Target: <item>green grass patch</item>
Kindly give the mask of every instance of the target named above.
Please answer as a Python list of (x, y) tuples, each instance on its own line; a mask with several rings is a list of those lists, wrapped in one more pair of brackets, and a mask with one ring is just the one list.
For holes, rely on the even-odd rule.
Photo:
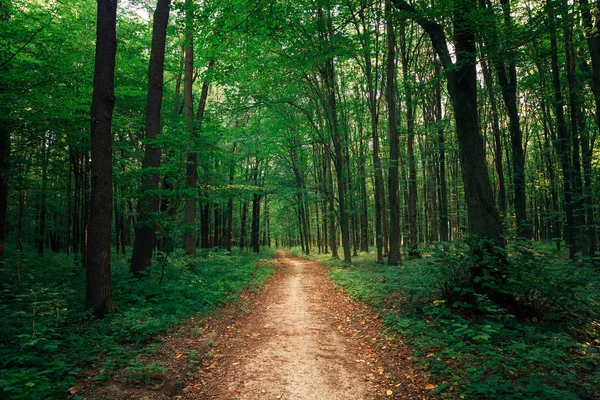
[(85, 291), (85, 270), (75, 265), (72, 259), (63, 254), (49, 254), (41, 259), (31, 251), (22, 256), (14, 251), (9, 251), (6, 263), (0, 271), (0, 293), (2, 300), (0, 307), (0, 388), (0, 397), (15, 399), (42, 399), (63, 398), (83, 367), (94, 366), (101, 372), (93, 379), (100, 380), (108, 379), (116, 370), (124, 367), (133, 378), (145, 382), (151, 374), (162, 371), (160, 364), (140, 365), (135, 356), (142, 352), (148, 352), (160, 345), (156, 337), (192, 315), (203, 316), (236, 299), (244, 289), (257, 291), (274, 272), (274, 263), (267, 261), (275, 252), (267, 249), (259, 255), (243, 252), (235, 252), (231, 255), (211, 253), (192, 261), (179, 250), (171, 254), (166, 265), (152, 264), (148, 278), (139, 281), (130, 276), (127, 261), (114, 258), (112, 263), (113, 293), (117, 311), (104, 319), (96, 319), (83, 311)]
[[(425, 366), (438, 384), (434, 393), (444, 398), (493, 399), (600, 399), (600, 325), (597, 321), (600, 282), (597, 271), (584, 265), (575, 266), (554, 254), (536, 253), (531, 257), (511, 256), (511, 289), (524, 303), (533, 302), (543, 308), (544, 316), (519, 320), (485, 298), (479, 298), (476, 305), (455, 301), (451, 304), (442, 296), (449, 283), (455, 284), (468, 266), (468, 255), (462, 254), (462, 250), (443, 255), (437, 254), (421, 259), (406, 260), (402, 266), (377, 266), (373, 253), (356, 257), (352, 266), (346, 267), (339, 261), (323, 259), (323, 264), (328, 267), (332, 281), (341, 287), (352, 297), (370, 303), (390, 328), (401, 334), (415, 351), (413, 359), (419, 366)], [(469, 288), (455, 287), (455, 291), (463, 291)]]

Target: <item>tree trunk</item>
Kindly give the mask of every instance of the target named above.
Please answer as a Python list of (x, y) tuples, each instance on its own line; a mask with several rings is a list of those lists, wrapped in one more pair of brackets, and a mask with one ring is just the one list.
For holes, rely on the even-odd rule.
[(577, 253), (581, 248), (581, 244), (575, 241), (576, 234), (575, 217), (573, 207), (573, 181), (570, 148), (570, 140), (567, 128), (565, 115), (564, 114), (562, 92), (560, 80), (560, 74), (558, 62), (558, 46), (556, 36), (556, 29), (554, 23), (555, 14), (552, 3), (548, 2), (546, 6), (549, 20), (551, 25), (551, 64), (554, 92), (554, 109), (557, 122), (557, 128), (558, 134), (554, 141), (557, 153), (560, 159), (563, 176), (564, 207), (566, 216), (565, 240), (569, 249), (569, 254), (570, 258), (574, 258)]
[(90, 215), (89, 238), (86, 277), (86, 309), (91, 310), (99, 317), (114, 310), (111, 287), (110, 250), (112, 210), (112, 137), (111, 126), (114, 103), (114, 78), (116, 47), (116, 16), (117, 0), (98, 0), (97, 32), (94, 80), (91, 113), (91, 190), (90, 207), (93, 211)]
[(195, 142), (196, 134), (194, 126), (193, 101), (192, 84), (193, 86), (193, 14), (193, 0), (185, 0), (186, 25), (185, 30), (185, 44), (186, 46), (184, 68), (184, 112), (186, 129), (193, 144), (188, 146), (186, 158), (186, 165), (185, 186), (187, 190), (187, 197), (185, 201), (184, 210), (184, 249), (189, 256), (196, 257), (196, 196), (198, 180), (197, 163), (197, 154), (195, 150)]
[(154, 15), (151, 50), (148, 74), (148, 87), (146, 111), (145, 134), (147, 140), (142, 165), (142, 196), (138, 199), (137, 210), (137, 224), (135, 228), (135, 239), (132, 258), (129, 271), (135, 276), (139, 278), (144, 275), (147, 267), (151, 264), (153, 251), (156, 246), (156, 223), (152, 220), (152, 216), (159, 211), (159, 197), (156, 192), (159, 186), (159, 175), (157, 170), (160, 166), (161, 156), (161, 147), (153, 144), (152, 140), (160, 134), (161, 124), (161, 114), (164, 76), (163, 72), (167, 29), (171, 0), (158, 0)]
[(406, 41), (405, 24), (402, 24), (402, 28), (400, 41), (403, 83), (406, 105), (407, 127), (407, 150), (408, 172), (408, 205), (409, 241), (409, 253), (414, 256), (417, 252), (418, 243), (417, 216), (417, 182), (414, 145), (415, 139), (414, 119), (415, 107), (413, 103), (412, 92), (409, 81), (409, 58)]
[(41, 142), (42, 172), (41, 178), (42, 180), (41, 194), (39, 227), (38, 236), (38, 256), (43, 256), (44, 252), (46, 233), (47, 198), (47, 184), (48, 148), (48, 142), (43, 134)]
[(449, 238), (448, 201), (447, 194), (446, 171), (446, 158), (443, 120), (441, 98), (441, 71), (440, 64), (437, 60), (437, 54), (434, 52), (435, 74), (435, 116), (437, 128), (437, 142), (439, 154), (439, 171), (438, 175), (439, 185), (439, 229), (440, 241), (444, 243), (449, 243)]
[(396, 101), (394, 93), (396, 72), (395, 67), (396, 58), (395, 53), (395, 35), (392, 23), (391, 6), (391, 0), (386, 0), (385, 6), (387, 33), (386, 95), (388, 114), (388, 120), (390, 140), (390, 162), (388, 180), (388, 185), (390, 209), (390, 250), (388, 256), (388, 265), (399, 265), (401, 262), (400, 245), (401, 227), (399, 189), (399, 175), (398, 171), (399, 163), (399, 138), (397, 128), (396, 105)]

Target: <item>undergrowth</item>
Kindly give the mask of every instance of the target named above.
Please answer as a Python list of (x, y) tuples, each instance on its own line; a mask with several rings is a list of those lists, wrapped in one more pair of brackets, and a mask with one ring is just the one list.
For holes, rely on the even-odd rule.
[(112, 269), (113, 293), (117, 311), (104, 319), (97, 319), (82, 311), (85, 293), (85, 270), (75, 265), (72, 259), (64, 254), (51, 253), (40, 259), (33, 250), (21, 254), (8, 248), (6, 263), (0, 270), (0, 321), (0, 398), (15, 399), (41, 399), (64, 398), (83, 367), (94, 367), (99, 372), (93, 379), (106, 380), (119, 368), (125, 367), (134, 380), (146, 381), (153, 373), (161, 371), (161, 364), (141, 365), (135, 356), (141, 352), (148, 352), (160, 345), (155, 338), (191, 315), (202, 316), (235, 299), (243, 289), (258, 290), (273, 273), (273, 263), (260, 261), (272, 255), (273, 250), (266, 250), (261, 255), (239, 252), (228, 255), (221, 253), (209, 253), (194, 261), (179, 250), (170, 255), (166, 265), (154, 264), (149, 268), (149, 276), (141, 281), (129, 275), (127, 258), (118, 259), (113, 255)]
[(508, 257), (509, 273), (507, 287), (528, 310), (529, 317), (519, 319), (482, 296), (475, 295), (475, 304), (460, 300), (465, 293), (470, 294), (471, 290), (462, 278), (468, 274), (470, 253), (463, 247), (446, 253), (436, 252), (425, 258), (405, 260), (402, 266), (377, 266), (373, 253), (355, 257), (352, 267), (345, 266), (339, 261), (322, 258), (323, 264), (329, 267), (331, 279), (353, 297), (370, 303), (381, 315), (389, 328), (399, 333), (414, 350), (413, 360), (420, 366), (428, 369), (437, 383), (434, 392), (442, 398), (493, 399), (600, 399), (600, 325), (597, 320), (600, 310), (600, 279), (596, 270), (583, 264), (574, 264), (550, 252), (535, 251), (525, 254), (514, 251)]

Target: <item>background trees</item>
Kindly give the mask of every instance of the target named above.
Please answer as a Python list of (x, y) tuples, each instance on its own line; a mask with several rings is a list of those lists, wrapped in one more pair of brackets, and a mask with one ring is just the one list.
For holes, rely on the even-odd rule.
[[(113, 174), (111, 242), (122, 255), (135, 240), (146, 245), (143, 263), (134, 251), (132, 272), (149, 264), (152, 251), (184, 246), (191, 256), (198, 249), (258, 248), (267, 244), (302, 247), (306, 253), (325, 252), (336, 258), (341, 244), (344, 261), (373, 246), (380, 262), (399, 263), (401, 251), (414, 256), (431, 244), (462, 239), (467, 232), (486, 237), (501, 246), (518, 238), (566, 242), (572, 258), (595, 256), (597, 229), (597, 104), (592, 6), (585, 1), (572, 6), (553, 1), (543, 2), (435, 2), (428, 6), (396, 0), (379, 2), (329, 1), (301, 4), (285, 2), (251, 5), (235, 2), (174, 2), (169, 9), (161, 3), (164, 66), (156, 63), (149, 75), (147, 65), (162, 44), (153, 44), (151, 18), (143, 4), (126, 4), (119, 12), (117, 31), (119, 46), (116, 54)], [(67, 252), (80, 260), (89, 258), (91, 219), (97, 217), (92, 208), (90, 149), (85, 118), (92, 92), (93, 17), (79, 4), (2, 2), (2, 165), (0, 198), (7, 206), (3, 233), (8, 244)], [(64, 35), (71, 29), (87, 33), (77, 38)]]

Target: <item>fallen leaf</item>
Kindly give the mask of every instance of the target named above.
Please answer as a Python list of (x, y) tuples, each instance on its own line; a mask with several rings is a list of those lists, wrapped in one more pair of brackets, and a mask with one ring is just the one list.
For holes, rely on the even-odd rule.
[(432, 390), (436, 388), (436, 385), (431, 384), (427, 384), (425, 387), (426, 390)]

